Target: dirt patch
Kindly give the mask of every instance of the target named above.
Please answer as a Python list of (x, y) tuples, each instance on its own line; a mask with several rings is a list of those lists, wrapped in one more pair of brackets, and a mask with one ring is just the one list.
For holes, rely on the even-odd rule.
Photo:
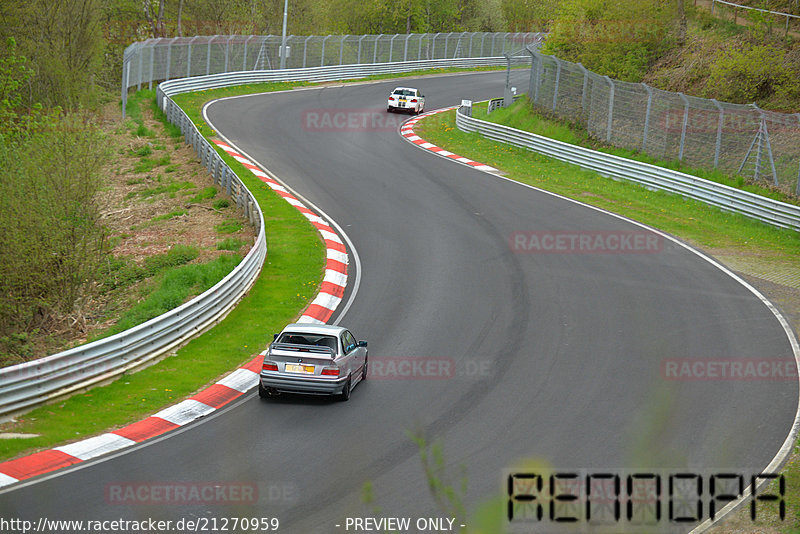
[[(101, 110), (100, 120), (112, 156), (102, 171), (104, 185), (100, 193), (100, 201), (103, 206), (102, 223), (108, 230), (110, 256), (142, 266), (147, 258), (166, 253), (175, 245), (195, 246), (199, 255), (190, 263), (203, 263), (234, 251), (217, 249), (218, 244), (227, 238), (242, 245), (235, 252), (245, 256), (254, 242), (257, 232), (222, 189), (215, 188), (212, 177), (202, 165), (191, 147), (184, 144), (183, 139), (170, 137), (160, 122), (154, 119), (150, 109), (142, 109), (143, 124), (146, 129), (145, 135), (137, 135), (138, 126), (129, 121), (123, 122), (118, 105), (110, 104)], [(111, 291), (96, 291), (82, 308), (79, 316), (41, 334), (43, 341), (35, 344), (37, 358), (84, 342), (116, 322), (125, 310), (142, 298), (143, 288), (153, 281), (146, 280)], [(229, 227), (241, 229), (225, 234), (214, 228), (227, 222)]]

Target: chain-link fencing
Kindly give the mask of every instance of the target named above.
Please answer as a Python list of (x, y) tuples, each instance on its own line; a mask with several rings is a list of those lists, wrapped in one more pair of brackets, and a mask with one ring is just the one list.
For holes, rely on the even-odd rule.
[[(286, 69), (356, 64), (369, 64), (423, 60), (484, 57), (496, 57), (541, 40), (541, 33), (510, 33), (457, 32), (429, 34), (287, 36), (285, 65)], [(150, 89), (153, 82), (179, 78), (239, 71), (280, 69), (281, 63), (281, 35), (260, 36), (218, 35), (151, 39), (131, 44), (124, 52), (123, 63), (122, 98), (125, 104), (128, 89), (135, 86), (139, 90), (146, 83)]]
[(529, 46), (532, 61), (528, 97), (538, 108), (583, 125), (592, 136), (613, 145), (643, 152), (661, 160), (672, 161), (677, 160), (692, 167), (714, 169), (766, 182), (788, 193), (800, 194), (800, 114), (787, 114), (762, 110), (754, 104), (740, 105), (660, 90), (644, 84), (617, 81), (591, 72), (580, 65), (542, 54)]

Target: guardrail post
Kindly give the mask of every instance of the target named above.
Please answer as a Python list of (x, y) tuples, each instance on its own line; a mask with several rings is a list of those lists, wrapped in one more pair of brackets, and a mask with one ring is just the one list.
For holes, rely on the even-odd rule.
[(717, 128), (715, 148), (714, 164), (714, 168), (718, 168), (719, 164), (719, 159), (721, 148), (721, 141), (723, 129), (724, 119), (724, 109), (717, 100), (711, 98), (711, 100), (717, 108), (719, 112), (718, 124)]
[(615, 86), (612, 80), (608, 76), (604, 76), (609, 85), (610, 89), (608, 106), (607, 119), (607, 126), (606, 141), (610, 143), (612, 134), (613, 114), (614, 102), (615, 90)]
[(682, 125), (681, 136), (679, 150), (679, 161), (683, 161), (683, 157), (687, 127), (688, 123), (689, 103), (688, 99), (685, 94), (679, 92), (678, 94), (684, 102), (684, 113)]
[(652, 89), (645, 83), (640, 84), (644, 87), (647, 92), (647, 99), (644, 128), (643, 133), (642, 148), (642, 152), (646, 152), (646, 148), (649, 125), (650, 116), (652, 103)]
[(343, 55), (344, 43), (346, 39), (349, 35), (344, 35), (341, 40), (340, 43), (340, 61), (339, 65), (341, 66), (343, 63)]

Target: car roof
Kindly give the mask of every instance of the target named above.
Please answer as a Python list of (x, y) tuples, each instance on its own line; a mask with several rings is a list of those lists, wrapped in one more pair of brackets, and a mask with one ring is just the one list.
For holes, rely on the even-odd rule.
[(320, 324), (300, 323), (292, 323), (285, 327), (282, 332), (305, 333), (320, 335), (328, 335), (337, 336), (348, 329), (338, 326)]
[(397, 88), (393, 89), (393, 92), (399, 90), (405, 90), (418, 91), (418, 89), (409, 87), (395, 87)]

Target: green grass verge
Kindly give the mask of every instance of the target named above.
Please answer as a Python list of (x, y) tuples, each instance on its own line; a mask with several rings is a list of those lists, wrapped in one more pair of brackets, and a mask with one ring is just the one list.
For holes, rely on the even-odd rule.
[(737, 214), (725, 212), (703, 203), (658, 191), (651, 191), (634, 183), (612, 180), (573, 165), (554, 160), (524, 149), (488, 140), (478, 134), (460, 132), (455, 125), (455, 110), (424, 118), (415, 128), (417, 134), (429, 141), (461, 155), (503, 170), (509, 178), (567, 196), (630, 217), (706, 247), (760, 249), (772, 256), (780, 256), (800, 267), (800, 233), (789, 230), (781, 230)]
[[(570, 164), (545, 157), (527, 150), (489, 140), (477, 134), (460, 132), (455, 125), (455, 110), (424, 118), (415, 126), (415, 132), (424, 139), (455, 153), (500, 169), (509, 178), (626, 216), (672, 234), (699, 247), (714, 250), (725, 249), (753, 255), (763, 259), (781, 261), (800, 268), (800, 232), (778, 229), (736, 214), (728, 213), (702, 203), (662, 192), (650, 191), (634, 183), (612, 180)], [(771, 525), (785, 532), (798, 532), (800, 521), (796, 513), (800, 508), (800, 467), (796, 448), (795, 455), (785, 467), (787, 520)], [(490, 518), (500, 506), (489, 503), (476, 513), (476, 524), (481, 524), (483, 519)], [(541, 131), (556, 131), (557, 136), (568, 137), (570, 133), (558, 129), (557, 125), (545, 124)], [(492, 532), (478, 527), (469, 529), (475, 532)]]
[(546, 116), (538, 112), (524, 96), (507, 108), (500, 108), (487, 115), (487, 106), (483, 103), (473, 106), (473, 117), (530, 132), (568, 143), (635, 160), (682, 172), (756, 194), (784, 202), (800, 205), (800, 200), (775, 189), (757, 184), (747, 183), (745, 177), (729, 175), (721, 171), (690, 167), (678, 161), (669, 161), (659, 160), (637, 151), (610, 146), (590, 137), (587, 131), (576, 124)]
[[(73, 440), (80, 439), (139, 420), (186, 397), (249, 360), (270, 342), (273, 334), (296, 317), (314, 295), (323, 273), (325, 248), (315, 228), (295, 209), (238, 163), (225, 155), (226, 160), (255, 196), (265, 215), (265, 227), (268, 243), (268, 254), (261, 274), (249, 293), (221, 323), (158, 364), (60, 402), (40, 407), (19, 417), (14, 432), (38, 434), (37, 438), (0, 440), (0, 461), (43, 448), (48, 448)], [(193, 117), (199, 117), (201, 103), (221, 95), (207, 92), (195, 100), (193, 108), (189, 108)], [(261, 87), (260, 91), (277, 90), (281, 84), (268, 87)]]

